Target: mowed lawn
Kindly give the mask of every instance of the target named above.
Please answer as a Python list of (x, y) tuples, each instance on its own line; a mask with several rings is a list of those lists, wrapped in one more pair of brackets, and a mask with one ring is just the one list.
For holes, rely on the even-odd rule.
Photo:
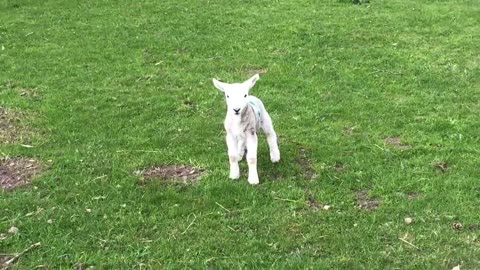
[[(480, 67), (480, 3), (475, 0), (375, 0), (358, 5), (346, 0), (230, 1), (225, 0), (171, 1), (70, 1), (0, 0), (0, 107), (21, 114), (20, 124), (24, 135), (11, 142), (0, 142), (0, 157), (23, 157), (40, 161), (44, 170), (28, 185), (0, 193), (0, 253), (5, 257), (22, 251), (34, 243), (42, 243), (19, 257), (12, 269), (88, 269), (169, 269), (173, 268), (250, 269), (450, 269), (459, 265), (464, 269), (480, 269)], [(277, 129), (282, 161), (271, 165), (266, 142), (261, 135), (258, 155), (260, 185), (253, 187), (246, 182), (246, 163), (241, 166), (242, 176), (239, 181), (228, 180), (228, 162), (222, 122), (225, 114), (224, 96), (211, 85), (213, 77), (229, 82), (242, 81), (258, 71), (261, 77), (251, 93), (263, 99)], [(204, 170), (203, 175), (192, 183), (174, 183), (157, 179), (144, 179), (135, 173), (151, 166), (188, 164)], [(6, 232), (13, 226), (19, 229), (16, 234)]]

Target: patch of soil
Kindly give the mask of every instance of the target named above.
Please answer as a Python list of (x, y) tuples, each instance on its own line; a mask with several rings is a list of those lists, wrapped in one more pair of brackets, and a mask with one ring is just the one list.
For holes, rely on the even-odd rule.
[(473, 230), (478, 230), (479, 228), (479, 224), (469, 224), (468, 227), (468, 229)]
[(154, 166), (138, 172), (137, 173), (148, 179), (159, 178), (167, 182), (182, 183), (188, 183), (195, 182), (203, 174), (204, 170), (190, 165), (179, 164), (175, 165), (164, 165)]
[(0, 143), (11, 143), (16, 141), (21, 137), (23, 132), (20, 128), (20, 119), (22, 118), (22, 114), (0, 107)]
[(422, 196), (422, 194), (418, 192), (408, 192), (404, 193), (405, 197), (409, 199), (410, 200), (418, 199), (418, 198)]
[(336, 162), (332, 167), (336, 172), (343, 172), (347, 167), (346, 165), (340, 162)]
[(81, 263), (77, 263), (73, 265), (73, 269), (76, 270), (85, 270), (89, 268), (85, 265), (86, 264)]
[(401, 142), (401, 138), (398, 136), (388, 136), (390, 137), (386, 137), (384, 140), (385, 143), (394, 147), (400, 150), (406, 150), (411, 149), (411, 146), (404, 144)]
[(345, 135), (353, 135), (355, 133), (356, 127), (354, 126), (351, 126), (343, 128), (342, 133)]
[(312, 194), (308, 194), (307, 197), (307, 203), (309, 207), (314, 209), (317, 210), (323, 207), (322, 205), (318, 203), (318, 202), (314, 197)]
[(3, 86), (8, 89), (17, 92), (20, 96), (28, 98), (36, 99), (36, 100), (40, 99), (39, 90), (38, 88), (34, 87), (27, 87), (21, 86), (21, 84), (17, 82), (9, 80), (9, 81), (4, 82)]
[(310, 159), (310, 153), (304, 148), (300, 148), (298, 151), (297, 158), (297, 162), (302, 172), (303, 177), (307, 179), (311, 179), (315, 178), (316, 174), (315, 170), (313, 169), (312, 162)]
[(368, 190), (360, 190), (355, 193), (356, 197), (356, 207), (363, 209), (368, 211), (377, 209), (379, 207), (379, 203), (380, 203), (378, 199), (370, 197), (368, 194)]
[(12, 189), (24, 185), (29, 184), (33, 176), (39, 173), (41, 169), (41, 166), (39, 162), (33, 159), (21, 158), (20, 156), (15, 158), (6, 158), (0, 159), (0, 186), (5, 190)]
[(308, 192), (306, 204), (308, 205), (308, 207), (316, 211), (324, 209), (326, 205), (318, 202), (315, 198), (314, 195)]
[(256, 74), (263, 74), (268, 72), (268, 68), (251, 68), (247, 69), (247, 71), (250, 77), (251, 76), (252, 76)]
[(247, 74), (248, 76), (252, 76), (256, 74), (260, 74), (260, 75), (268, 72), (268, 68), (261, 67), (255, 66), (243, 66), (245, 67), (237, 68), (236, 67), (235, 71), (240, 71)]
[(38, 89), (34, 88), (20, 88), (22, 89), (18, 89), (19, 95), (23, 97), (31, 98), (37, 100), (41, 99), (40, 95), (38, 93)]
[(448, 169), (448, 163), (444, 161), (437, 161), (432, 164), (432, 165), (443, 173), (445, 173)]

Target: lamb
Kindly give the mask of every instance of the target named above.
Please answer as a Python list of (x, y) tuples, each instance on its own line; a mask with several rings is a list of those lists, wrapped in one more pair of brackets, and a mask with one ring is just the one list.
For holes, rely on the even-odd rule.
[(257, 130), (262, 130), (266, 136), (270, 151), (270, 158), (273, 163), (280, 161), (280, 152), (277, 143), (277, 136), (274, 130), (271, 118), (265, 108), (261, 100), (253, 96), (249, 96), (249, 91), (255, 84), (259, 77), (258, 73), (242, 83), (235, 83), (229, 84), (213, 79), (213, 83), (216, 88), (225, 94), (227, 106), (227, 112), (224, 124), (226, 132), (226, 142), (228, 149), (230, 168), (229, 178), (234, 179), (238, 179), (240, 175), (239, 167), (238, 163), (246, 153), (246, 157), (248, 165), (248, 181), (251, 185), (255, 185), (259, 183), (259, 179), (257, 169), (257, 147), (258, 143), (257, 134)]

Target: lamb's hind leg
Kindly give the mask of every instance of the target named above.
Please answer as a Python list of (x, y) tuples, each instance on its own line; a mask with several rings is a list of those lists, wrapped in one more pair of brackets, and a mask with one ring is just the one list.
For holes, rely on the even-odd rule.
[(226, 141), (228, 149), (228, 153), (230, 166), (230, 173), (229, 177), (232, 179), (238, 179), (240, 176), (240, 174), (238, 162), (239, 160), (237, 147), (237, 143), (235, 139), (232, 135), (227, 133), (226, 137)]
[(265, 110), (264, 112), (262, 124), (262, 129), (266, 135), (266, 138), (269, 146), (270, 152), (270, 157), (272, 162), (278, 162), (280, 159), (280, 152), (278, 146), (277, 140), (277, 136), (275, 130), (274, 130), (272, 121), (269, 115)]
[(248, 182), (253, 185), (255, 185), (259, 183), (259, 181), (257, 169), (257, 152), (258, 140), (255, 131), (251, 131), (247, 136), (246, 138), (247, 156), (246, 154), (248, 165), (248, 171), (249, 169), (248, 178)]

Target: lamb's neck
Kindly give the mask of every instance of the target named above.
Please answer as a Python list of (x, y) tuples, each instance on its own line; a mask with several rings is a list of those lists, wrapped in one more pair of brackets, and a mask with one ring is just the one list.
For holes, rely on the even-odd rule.
[[(226, 126), (225, 126), (228, 132), (233, 134), (233, 135), (242, 137), (244, 136), (245, 128), (245, 122), (243, 117), (242, 119), (243, 114), (237, 115), (228, 112), (226, 122)], [(244, 116), (247, 117), (249, 116)]]

